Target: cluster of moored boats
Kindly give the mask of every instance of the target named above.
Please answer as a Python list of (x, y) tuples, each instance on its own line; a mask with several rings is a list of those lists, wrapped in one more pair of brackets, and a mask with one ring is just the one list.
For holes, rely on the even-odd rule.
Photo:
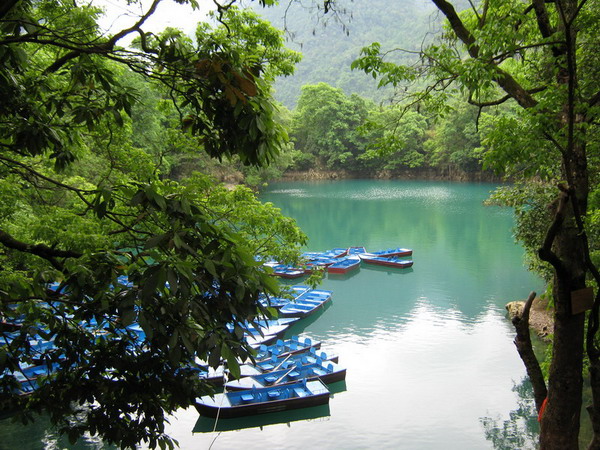
[[(294, 322), (312, 314), (325, 306), (332, 299), (332, 292), (318, 289), (311, 289), (306, 286), (293, 286), (289, 288), (289, 294), (284, 297), (261, 297), (261, 303), (279, 310), (279, 318), (271, 320), (257, 320), (243, 324), (245, 339), (250, 345), (257, 347), (264, 344), (269, 345), (279, 340)], [(26, 342), (20, 342), (24, 339), (21, 331), (22, 319), (13, 323), (1, 322), (3, 345), (26, 345), (34, 356), (33, 360), (40, 362), (28, 364), (23, 363), (13, 371), (5, 371), (4, 375), (11, 375), (16, 379), (15, 391), (22, 395), (28, 395), (38, 388), (42, 380), (50, 375), (58, 369), (58, 363), (48, 364), (46, 361), (49, 354), (59, 351), (53, 339), (45, 339), (43, 329), (37, 334), (29, 337)], [(142, 345), (146, 337), (145, 333), (139, 324), (135, 323), (122, 329), (122, 333), (136, 336), (136, 342)], [(199, 369), (199, 376), (213, 380), (223, 376), (222, 369), (203, 368)], [(92, 334), (100, 336), (104, 330), (94, 324), (86, 324), (82, 323), (81, 326), (87, 327)], [(233, 331), (234, 323), (227, 326)]]
[(406, 259), (406, 257), (412, 256), (412, 250), (405, 248), (391, 248), (373, 252), (369, 252), (363, 247), (350, 247), (348, 248), (336, 248), (322, 252), (306, 252), (302, 254), (302, 264), (299, 266), (288, 265), (275, 262), (269, 262), (264, 265), (273, 268), (273, 275), (289, 279), (298, 278), (311, 273), (317, 270), (323, 270), (332, 274), (345, 274), (350, 272), (359, 268), (362, 262), (371, 265), (402, 269), (412, 267), (413, 263), (412, 259)]
[(240, 375), (238, 379), (228, 380), (228, 372), (223, 366), (215, 370), (207, 367), (201, 375), (208, 381), (216, 385), (223, 385), (225, 392), (212, 396), (205, 396), (197, 399), (196, 407), (200, 414), (209, 417), (231, 418), (249, 415), (280, 411), (327, 404), (331, 395), (326, 384), (345, 380), (346, 369), (338, 364), (338, 358), (320, 350), (321, 343), (312, 341), (309, 337), (300, 337), (295, 336), (288, 340), (281, 339), (287, 328), (296, 321), (307, 317), (326, 306), (333, 296), (331, 291), (310, 288), (306, 286), (296, 285), (288, 288), (288, 294), (283, 297), (262, 297), (260, 301), (265, 305), (277, 309), (279, 313), (279, 319), (259, 322), (260, 330), (250, 327), (245, 328), (257, 330), (257, 334), (246, 334), (246, 340), (258, 350), (253, 362), (240, 365)]
[[(198, 375), (208, 381), (224, 387), (224, 392), (211, 397), (199, 397), (195, 405), (202, 416), (225, 418), (264, 413), (327, 404), (331, 395), (326, 384), (344, 380), (346, 375), (346, 369), (338, 365), (338, 358), (321, 351), (319, 342), (314, 342), (308, 337), (283, 340), (284, 335), (291, 325), (325, 307), (332, 300), (332, 291), (310, 288), (305, 285), (290, 286), (286, 295), (278, 297), (263, 296), (260, 300), (264, 305), (278, 310), (278, 319), (249, 322), (243, 324), (246, 342), (258, 350), (253, 362), (240, 365), (240, 379), (229, 380), (227, 370), (222, 366), (216, 369), (204, 366), (199, 362)], [(343, 274), (358, 268), (361, 262), (391, 267), (404, 268), (412, 266), (413, 262), (404, 258), (412, 255), (412, 250), (401, 248), (388, 249), (376, 252), (367, 252), (364, 247), (352, 247), (345, 249), (335, 249), (324, 252), (308, 252), (303, 254), (305, 263), (301, 269), (270, 263), (275, 275), (287, 278), (297, 278), (320, 268), (334, 274)], [(41, 363), (24, 365), (9, 373), (14, 376), (18, 384), (17, 392), (25, 396), (38, 388), (40, 380), (52, 374), (59, 366)], [(44, 352), (58, 351), (53, 341), (44, 339), (41, 334), (29, 339), (27, 345), (40, 355), (39, 360), (43, 361)], [(9, 346), (13, 340), (21, 339), (20, 323), (3, 323), (3, 339)], [(122, 331), (137, 336), (138, 342), (142, 343), (146, 337), (141, 327), (135, 323)], [(5, 331), (12, 326), (14, 331)]]
[(338, 358), (320, 351), (320, 342), (314, 342), (308, 337), (300, 338), (295, 337), (285, 341), (279, 340), (274, 344), (269, 346), (262, 344), (259, 348), (253, 364), (245, 364), (240, 367), (241, 377), (235, 380), (227, 381), (227, 371), (221, 379), (224, 383), (224, 392), (210, 396), (204, 396), (197, 399), (195, 407), (200, 414), (207, 417), (232, 418), (250, 415), (283, 411), (326, 404), (329, 402), (330, 394), (327, 384), (345, 380), (346, 370), (338, 364)]

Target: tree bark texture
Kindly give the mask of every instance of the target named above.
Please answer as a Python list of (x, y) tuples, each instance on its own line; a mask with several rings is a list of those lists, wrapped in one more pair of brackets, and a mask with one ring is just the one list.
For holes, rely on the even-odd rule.
[(592, 404), (586, 408), (591, 420), (593, 432), (593, 436), (591, 441), (588, 446), (588, 450), (596, 450), (600, 449), (600, 405), (598, 404), (600, 401), (600, 362), (597, 357), (590, 361), (590, 381), (592, 392)]
[(580, 424), (580, 415), (582, 400), (582, 385), (584, 326), (585, 314), (571, 315), (570, 310), (570, 287), (567, 283), (555, 281), (555, 318), (553, 358), (551, 363), (548, 384), (548, 400), (544, 413), (541, 418), (540, 449), (549, 450), (559, 450), (578, 449), (578, 439)]

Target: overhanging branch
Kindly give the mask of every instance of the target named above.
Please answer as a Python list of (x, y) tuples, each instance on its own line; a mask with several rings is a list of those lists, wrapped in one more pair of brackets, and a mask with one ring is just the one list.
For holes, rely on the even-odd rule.
[(154, 0), (148, 10), (134, 25), (115, 34), (107, 42), (91, 47), (83, 47), (80, 49), (76, 49), (65, 55), (57, 60), (44, 70), (45, 75), (46, 74), (55, 72), (62, 67), (65, 63), (82, 55), (83, 54), (105, 54), (112, 51), (118, 41), (127, 35), (133, 32), (140, 32), (142, 35), (141, 27), (148, 18), (155, 12), (157, 7), (161, 0)]
[[(441, 12), (445, 15), (458, 38), (464, 43), (467, 48), (468, 54), (474, 59), (479, 58), (479, 47), (474, 36), (465, 25), (460, 18), (452, 4), (444, 0), (432, 0)], [(496, 75), (492, 79), (510, 96), (516, 100), (523, 108), (530, 108), (536, 106), (538, 102), (515, 80), (513, 76), (496, 65), (495, 66)]]
[(49, 261), (52, 266), (59, 270), (63, 270), (63, 265), (55, 258), (78, 258), (83, 255), (79, 252), (55, 249), (44, 244), (29, 244), (18, 240), (3, 230), (0, 229), (0, 243), (6, 247), (18, 251), (35, 255)]

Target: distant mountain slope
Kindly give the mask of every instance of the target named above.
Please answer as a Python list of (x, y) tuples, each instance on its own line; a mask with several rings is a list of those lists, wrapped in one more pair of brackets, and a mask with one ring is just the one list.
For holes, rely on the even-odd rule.
[(423, 41), (439, 30), (440, 15), (428, 0), (338, 0), (337, 5), (347, 11), (336, 16), (330, 13), (324, 16), (314, 8), (303, 7), (301, 3), (282, 0), (279, 6), (257, 10), (260, 14), (276, 26), (286, 30), (292, 36), (287, 45), (291, 48), (301, 51), (304, 55), (303, 61), (298, 65), (294, 76), (285, 78), (276, 82), (276, 98), (288, 107), (293, 108), (299, 96), (301, 86), (305, 84), (314, 84), (322, 81), (342, 89), (348, 94), (356, 93), (364, 97), (379, 101), (388, 97), (390, 92), (376, 90), (376, 81), (362, 72), (351, 71), (350, 63), (359, 56), (361, 48), (373, 42), (380, 42), (383, 49), (400, 48), (416, 52), (421, 46)]

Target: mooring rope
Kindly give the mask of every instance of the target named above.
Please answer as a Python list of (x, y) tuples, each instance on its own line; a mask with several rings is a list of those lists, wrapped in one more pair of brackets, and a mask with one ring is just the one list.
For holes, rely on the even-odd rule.
[[(222, 404), (226, 395), (227, 391), (226, 385), (228, 381), (228, 372), (224, 370), (223, 378), (224, 382), (223, 387), (223, 395), (222, 395), (220, 403), (218, 407), (214, 425), (212, 432), (216, 432), (216, 430), (222, 406)], [(222, 432), (221, 430), (214, 438), (210, 445), (208, 450), (211, 450), (212, 447)]]

